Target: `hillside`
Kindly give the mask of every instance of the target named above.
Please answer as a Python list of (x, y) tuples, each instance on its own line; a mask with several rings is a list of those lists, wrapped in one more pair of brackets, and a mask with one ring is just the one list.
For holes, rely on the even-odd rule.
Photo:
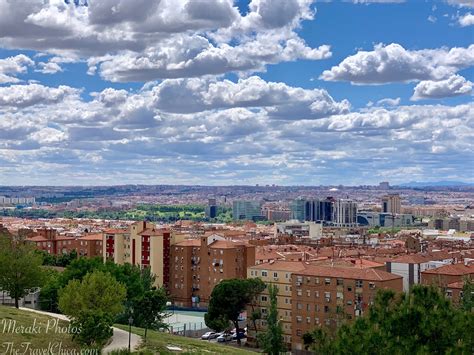
[(0, 345), (3, 353), (33, 353), (48, 353), (48, 351), (54, 353), (76, 350), (81, 348), (72, 341), (68, 322), (47, 316), (0, 305)]
[[(176, 336), (165, 333), (153, 331), (148, 331), (147, 340), (147, 344), (141, 346), (140, 350), (147, 354), (177, 354), (199, 354), (218, 355), (222, 354), (233, 355), (240, 355), (257, 354), (249, 350), (228, 345), (212, 343), (206, 341), (179, 336)], [(179, 347), (184, 351), (181, 352), (170, 352), (166, 347), (171, 345)], [(144, 329), (132, 327), (132, 332), (139, 335), (143, 338), (144, 334)], [(128, 331), (128, 326), (118, 325), (114, 325), (117, 327)]]

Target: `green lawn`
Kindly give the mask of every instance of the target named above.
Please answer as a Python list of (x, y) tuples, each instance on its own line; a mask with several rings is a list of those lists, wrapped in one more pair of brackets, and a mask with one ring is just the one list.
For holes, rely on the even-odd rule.
[[(236, 355), (257, 354), (244, 348), (238, 348), (233, 346), (217, 344), (202, 340), (172, 335), (167, 333), (152, 331), (148, 331), (147, 339), (147, 343), (142, 345), (141, 350), (146, 354), (198, 354), (220, 355), (221, 354)], [(184, 351), (180, 352), (174, 352), (167, 350), (166, 346), (170, 345), (179, 347)], [(144, 329), (132, 327), (132, 332), (143, 337), (144, 335)], [(123, 325), (114, 325), (117, 327), (128, 331), (128, 327)]]
[(47, 349), (51, 349), (54, 354), (60, 351), (58, 347), (60, 346), (61, 350), (70, 352), (73, 350), (79, 350), (80, 346), (74, 343), (70, 334), (67, 333), (69, 323), (47, 316), (0, 305), (0, 354), (14, 354), (16, 349), (18, 354), (43, 353), (48, 353)]

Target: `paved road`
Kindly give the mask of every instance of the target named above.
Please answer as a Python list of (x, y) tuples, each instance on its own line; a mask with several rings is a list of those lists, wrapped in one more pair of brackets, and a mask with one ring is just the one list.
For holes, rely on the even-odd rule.
[[(128, 332), (117, 328), (113, 327), (113, 334), (112, 341), (103, 349), (103, 353), (106, 354), (118, 349), (128, 348), (128, 342), (129, 336)], [(26, 308), (21, 307), (20, 309), (26, 311), (42, 314), (57, 318), (63, 320), (70, 321), (65, 315), (47, 312)], [(141, 342), (141, 337), (137, 335), (132, 333), (131, 336), (131, 349), (136, 350)]]

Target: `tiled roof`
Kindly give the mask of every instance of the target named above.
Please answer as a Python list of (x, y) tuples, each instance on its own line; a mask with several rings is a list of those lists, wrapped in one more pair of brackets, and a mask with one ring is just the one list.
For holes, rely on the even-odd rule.
[(175, 244), (172, 246), (194, 246), (199, 247), (201, 244), (200, 240), (196, 239), (188, 239), (181, 242)]
[(451, 275), (463, 275), (474, 274), (474, 265), (467, 266), (461, 263), (457, 264), (451, 264), (432, 269), (426, 270), (421, 273), (430, 274)]
[(402, 279), (402, 277), (394, 274), (389, 273), (385, 271), (380, 270), (371, 268), (362, 268), (330, 266), (310, 266), (303, 271), (295, 273), (298, 275), (312, 276), (327, 277), (336, 277), (348, 279), (356, 279), (374, 281), (387, 281), (391, 280)]
[(275, 260), (277, 261), (264, 263), (250, 267), (249, 269), (260, 270), (265, 270), (286, 271), (297, 272), (305, 269), (310, 266), (308, 263), (299, 261), (291, 261)]

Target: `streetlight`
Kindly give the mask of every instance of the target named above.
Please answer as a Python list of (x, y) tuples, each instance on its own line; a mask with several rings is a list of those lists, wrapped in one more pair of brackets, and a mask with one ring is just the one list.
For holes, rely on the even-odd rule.
[(133, 313), (133, 309), (131, 306), (129, 309), (129, 313), (130, 315), (128, 320), (129, 326), (129, 331), (128, 348), (128, 352), (130, 355), (131, 351), (131, 328), (133, 321), (133, 316), (132, 318)]

